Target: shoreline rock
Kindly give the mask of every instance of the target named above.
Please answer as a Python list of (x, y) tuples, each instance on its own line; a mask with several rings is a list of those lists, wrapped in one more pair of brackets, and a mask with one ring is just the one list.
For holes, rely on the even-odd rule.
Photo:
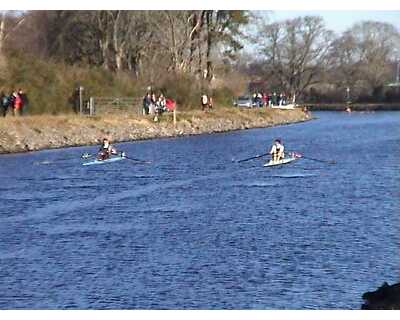
[(362, 297), (366, 302), (361, 306), (361, 309), (366, 310), (400, 310), (400, 283), (395, 284), (390, 286), (387, 282), (384, 282), (381, 287), (379, 287), (376, 291), (364, 293)]
[(76, 115), (48, 116), (7, 117), (0, 120), (0, 154), (36, 151), (45, 149), (49, 149), (99, 144), (102, 138), (106, 136), (114, 143), (159, 138), (166, 138), (202, 134), (216, 133), (254, 128), (267, 127), (306, 121), (312, 119), (312, 115), (299, 109), (289, 110), (255, 109), (245, 110), (234, 108), (221, 108), (211, 112), (205, 113), (200, 111), (182, 112), (177, 114), (178, 121), (175, 128), (172, 119), (172, 114), (163, 115), (158, 122), (154, 122), (151, 116), (121, 115), (117, 116), (113, 115), (97, 117), (81, 117)]

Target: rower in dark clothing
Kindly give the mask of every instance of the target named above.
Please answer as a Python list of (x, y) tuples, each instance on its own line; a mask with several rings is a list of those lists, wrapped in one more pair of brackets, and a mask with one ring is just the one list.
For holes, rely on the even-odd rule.
[(112, 146), (107, 138), (105, 138), (104, 137), (103, 142), (98, 152), (97, 159), (100, 160), (104, 160), (108, 159), (111, 155), (115, 155), (117, 154), (117, 150)]

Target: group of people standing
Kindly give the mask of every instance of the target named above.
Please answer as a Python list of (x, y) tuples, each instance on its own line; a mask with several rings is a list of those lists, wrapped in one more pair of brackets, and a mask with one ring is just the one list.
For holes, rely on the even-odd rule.
[(12, 112), (13, 116), (21, 116), (26, 110), (27, 104), (28, 106), (28, 100), (27, 95), (21, 90), (23, 89), (14, 90), (14, 91), (8, 95), (2, 91), (0, 93), (0, 100), (2, 115), (4, 118), (8, 113)]
[(255, 92), (254, 94), (253, 92), (252, 99), (253, 105), (257, 105), (259, 107), (269, 107), (287, 105), (289, 100), (287, 95), (283, 92), (282, 91), (279, 95), (275, 92), (266, 94), (268, 93)]
[(158, 115), (164, 113), (162, 112), (171, 111), (175, 108), (175, 101), (171, 99), (167, 98), (166, 98), (161, 92), (157, 98), (156, 94), (153, 92), (147, 92), (145, 96), (143, 98), (143, 114), (146, 115), (150, 114), (151, 115)]

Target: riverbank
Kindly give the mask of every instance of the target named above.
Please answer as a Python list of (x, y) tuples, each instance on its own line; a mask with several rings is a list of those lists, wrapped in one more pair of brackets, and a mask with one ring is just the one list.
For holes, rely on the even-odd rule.
[(172, 137), (208, 133), (214, 133), (261, 127), (267, 127), (310, 120), (312, 116), (300, 109), (288, 110), (221, 108), (210, 112), (194, 111), (178, 112), (176, 126), (174, 127), (172, 114), (163, 115), (158, 122), (154, 122), (153, 116), (119, 115), (114, 115), (90, 117), (82, 117), (75, 115), (53, 116), (30, 116), (17, 118), (9, 117), (0, 119), (0, 153), (26, 152), (46, 149), (99, 144), (102, 137), (108, 137), (113, 143), (164, 137)]

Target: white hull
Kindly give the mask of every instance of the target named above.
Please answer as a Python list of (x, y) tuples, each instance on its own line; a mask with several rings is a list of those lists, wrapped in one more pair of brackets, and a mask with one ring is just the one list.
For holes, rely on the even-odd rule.
[(287, 164), (299, 158), (293, 157), (288, 157), (290, 158), (285, 158), (281, 160), (277, 161), (273, 161), (271, 160), (263, 165), (265, 166), (263, 167), (267, 167), (281, 165)]

